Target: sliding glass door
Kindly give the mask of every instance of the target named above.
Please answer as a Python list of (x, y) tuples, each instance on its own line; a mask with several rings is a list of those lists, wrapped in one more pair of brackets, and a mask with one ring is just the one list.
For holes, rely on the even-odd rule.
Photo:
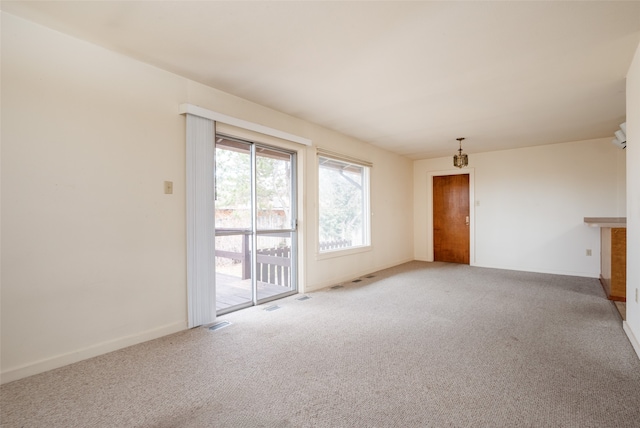
[(296, 274), (296, 251), (295, 154), (283, 150), (219, 135), (216, 138), (215, 163), (215, 235), (216, 305), (217, 314), (221, 314), (293, 294), (297, 291)]

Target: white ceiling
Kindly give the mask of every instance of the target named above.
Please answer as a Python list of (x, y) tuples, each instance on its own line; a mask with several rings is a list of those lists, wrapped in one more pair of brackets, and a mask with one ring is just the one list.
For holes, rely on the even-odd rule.
[(297, 1), (293, 2), (199, 1), (80, 1), (26, 2), (2, 1), (1, 10), (92, 42), (235, 95), (321, 125), (415, 159), (452, 155), (457, 148), (456, 137), (467, 137), (463, 148), (469, 153), (606, 137), (610, 137), (625, 119), (625, 76), (640, 40), (640, 2), (554, 2), (503, 2)]

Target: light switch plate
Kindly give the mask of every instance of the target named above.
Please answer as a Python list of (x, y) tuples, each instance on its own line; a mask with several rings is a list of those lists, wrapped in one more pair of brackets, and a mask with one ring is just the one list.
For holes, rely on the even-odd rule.
[(164, 193), (167, 194), (173, 194), (173, 182), (169, 181), (164, 181)]

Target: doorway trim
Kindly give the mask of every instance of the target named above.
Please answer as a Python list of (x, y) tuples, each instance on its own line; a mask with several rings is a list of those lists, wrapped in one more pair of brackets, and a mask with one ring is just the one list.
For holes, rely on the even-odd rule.
[(469, 265), (474, 267), (476, 263), (475, 254), (475, 168), (465, 168), (463, 169), (456, 169), (437, 171), (429, 171), (427, 174), (427, 193), (426, 197), (427, 207), (427, 261), (434, 262), (433, 217), (433, 177), (437, 176), (460, 175), (469, 174), (469, 213), (470, 217), (469, 234), (470, 245), (469, 252)]

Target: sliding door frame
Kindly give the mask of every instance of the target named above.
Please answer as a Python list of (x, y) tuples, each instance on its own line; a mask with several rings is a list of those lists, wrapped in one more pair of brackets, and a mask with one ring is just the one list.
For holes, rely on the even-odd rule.
[[(298, 204), (297, 183), (297, 151), (233, 136), (226, 133), (215, 133), (216, 149), (220, 139), (237, 142), (249, 146), (250, 162), (250, 172), (249, 176), (251, 192), (250, 202), (251, 206), (251, 226), (249, 230), (230, 231), (217, 229), (214, 224), (214, 236), (249, 236), (250, 241), (251, 285), (251, 300), (224, 308), (216, 311), (217, 315), (221, 315), (238, 310), (272, 301), (298, 293), (298, 249), (297, 208)], [(290, 207), (290, 228), (272, 229), (260, 229), (258, 223), (258, 188), (257, 184), (258, 170), (257, 161), (259, 148), (286, 154), (289, 158), (291, 174), (289, 179)], [(289, 234), (291, 242), (290, 272), (289, 273), (291, 290), (271, 296), (260, 298), (258, 294), (257, 282), (258, 250), (258, 237), (271, 235), (276, 234)]]

